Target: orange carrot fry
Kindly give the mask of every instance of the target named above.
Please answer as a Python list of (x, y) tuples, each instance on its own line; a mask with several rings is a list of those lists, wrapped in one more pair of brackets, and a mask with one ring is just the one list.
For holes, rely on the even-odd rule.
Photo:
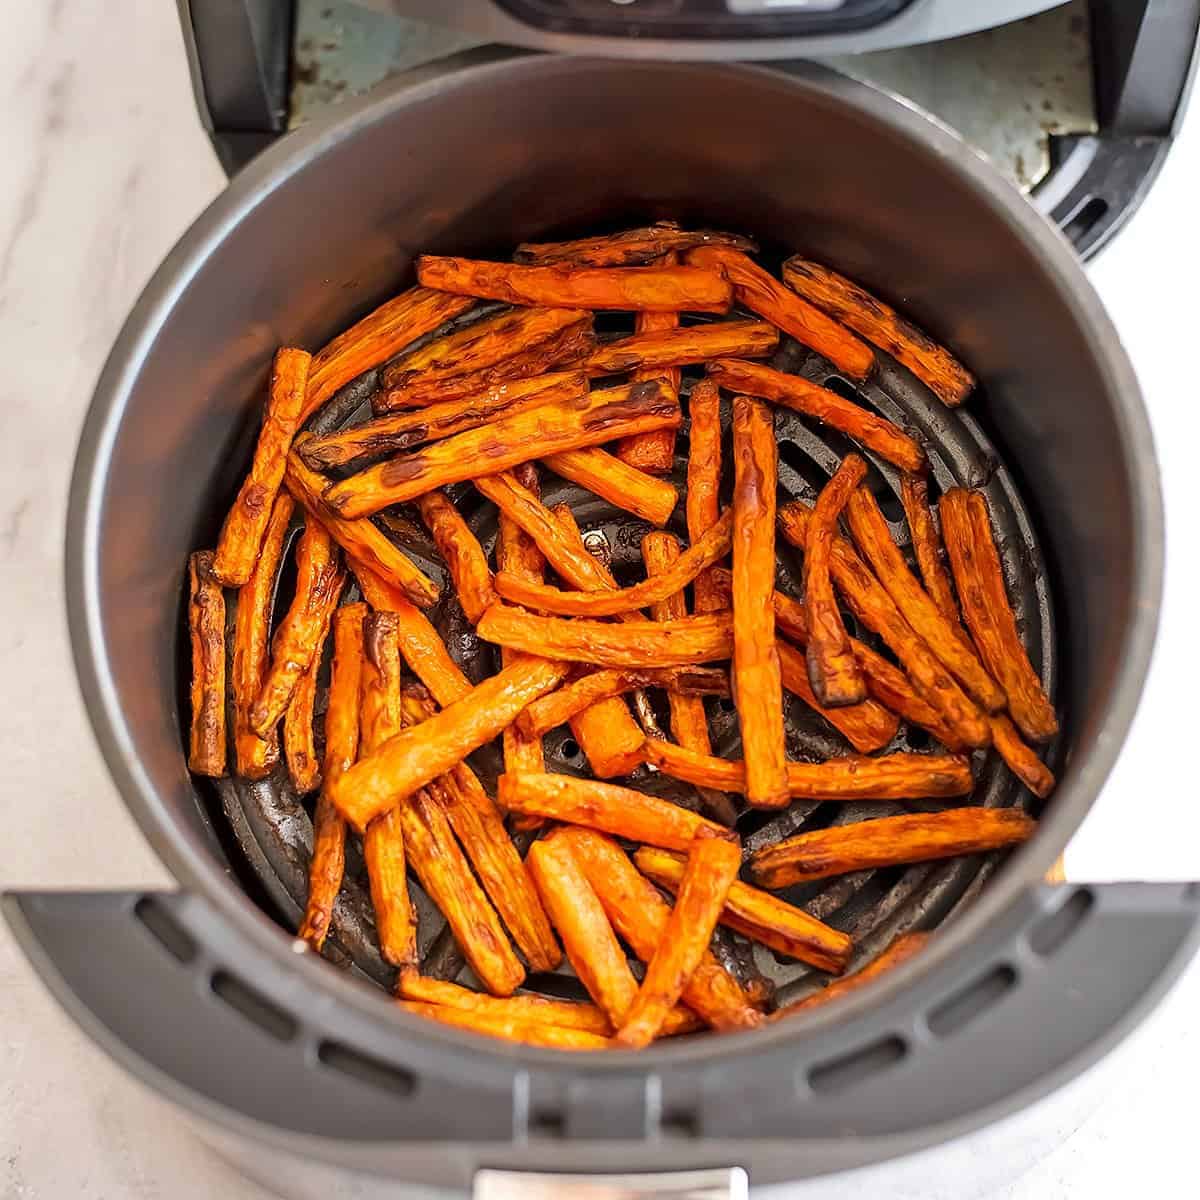
[(285, 756), (289, 777), (297, 795), (302, 796), (317, 789), (321, 784), (320, 763), (315, 744), (314, 711), (318, 677), (333, 611), (332, 606), (321, 634), (320, 644), (309, 666), (300, 679), (290, 701), (285, 715), (283, 739)]
[(752, 874), (762, 886), (773, 889), (855, 871), (934, 860), (1004, 848), (1027, 840), (1036, 828), (1036, 822), (1021, 810), (966, 807), (931, 813), (905, 814), (821, 829), (790, 838), (755, 853), (750, 860)]
[[(845, 969), (854, 946), (848, 935), (825, 924), (804, 911), (754, 887), (735, 880), (730, 887), (720, 919), (720, 923), (770, 947), (778, 953), (804, 961), (823, 970), (838, 973)], [(633, 857), (637, 868), (654, 882), (674, 892), (678, 890), (684, 875), (685, 861), (683, 856), (653, 847), (641, 847)]]
[(981, 494), (953, 488), (942, 497), (939, 507), (948, 554), (968, 627), (983, 660), (1001, 682), (1010, 713), (1024, 735), (1034, 741), (1046, 741), (1059, 730), (1056, 715), (1031, 664), (1019, 634), (1009, 600), (985, 502)]
[(865, 699), (866, 689), (837, 605), (830, 576), (830, 554), (840, 515), (854, 489), (860, 484), (866, 473), (866, 462), (856, 454), (848, 454), (821, 492), (808, 523), (803, 566), (803, 585), (809, 625), (807, 660), (809, 680), (818, 699), (828, 707), (861, 703)]
[(299, 423), (311, 357), (301, 349), (282, 348), (276, 353), (262, 425), (251, 468), (223, 525), (211, 569), (214, 578), (227, 586), (240, 587), (248, 581), (258, 557), (274, 502), (283, 481), (287, 458)]
[(646, 327), (649, 318), (675, 314), (647, 314), (639, 314), (638, 330), (635, 335), (599, 345), (584, 362), (584, 369), (593, 377), (636, 371), (653, 372), (645, 377), (653, 378), (672, 368), (723, 358), (760, 357), (773, 353), (778, 344), (778, 330), (768, 322), (744, 321), (715, 322), (707, 325)]
[(1016, 727), (1006, 714), (998, 714), (990, 718), (993, 744), (997, 752), (1013, 774), (1039, 798), (1045, 799), (1055, 787), (1055, 775), (1040, 760), (1034, 750), (1021, 739)]
[(734, 399), (733, 430), (734, 485), (733, 502), (733, 622), (734, 692), (748, 772), (746, 800), (754, 806), (776, 806), (787, 802), (781, 673), (776, 648), (772, 597), (776, 563), (775, 544), (777, 456), (772, 413), (763, 403), (740, 395)]
[(258, 736), (251, 726), (250, 713), (267, 673), (269, 627), (275, 588), (285, 537), (293, 509), (291, 497), (281, 493), (275, 500), (256, 564), (249, 580), (239, 591), (235, 621), (231, 683), (233, 702), (233, 727), (236, 774), (248, 779), (260, 779), (269, 775), (278, 761), (279, 747), (274, 731), (265, 739)]
[(933, 652), (975, 700), (990, 712), (1000, 711), (1005, 704), (1005, 694), (988, 673), (956, 623), (951, 623), (937, 607), (909, 569), (893, 540), (884, 517), (871, 493), (861, 486), (850, 498), (847, 508), (847, 518), (854, 538), (879, 579), (913, 629), (923, 637)]
[[(687, 471), (686, 514), (689, 540), (695, 545), (719, 517), (718, 497), (721, 474), (721, 437), (719, 388), (711, 378), (705, 378), (694, 385), (689, 396), (690, 448)], [(705, 569), (694, 582), (695, 610), (698, 615), (726, 607), (716, 592), (711, 569)]]
[(225, 603), (221, 587), (211, 574), (213, 552), (203, 551), (192, 554), (189, 559), (189, 623), (192, 657), (191, 705), (192, 717), (190, 730), (189, 769), (198, 775), (216, 776), (224, 775), (226, 759), (226, 692)]
[(506, 773), (498, 780), (498, 798), (505, 810), (536, 815), (572, 824), (578, 824), (632, 840), (671, 849), (685, 849), (701, 828), (725, 833), (721, 826), (663, 799), (611, 784), (562, 775), (527, 773)]
[(469, 298), (414, 286), (387, 302), (331, 341), (314, 357), (309, 374), (306, 398), (301, 420), (306, 420), (343, 386), (364, 372), (386, 361), (409, 344), (469, 309), (474, 302)]
[(486, 554), (474, 533), (450, 500), (439, 490), (417, 497), (416, 506), (439, 552), (446, 564), (465, 615), (473, 624), (496, 598)]
[(482, 475), (493, 475), (521, 463), (559, 452), (597, 444), (628, 434), (677, 426), (682, 420), (676, 393), (657, 380), (593, 391), (577, 402), (540, 407), (501, 416), (486, 426), (469, 430), (376, 465), (331, 485), (324, 493), (324, 502), (345, 519), (368, 516), (386, 507), (412, 499), (432, 489)]
[(734, 286), (734, 299), (774, 324), (792, 337), (821, 354), (852, 379), (865, 379), (875, 367), (873, 350), (849, 331), (803, 299), (738, 250), (717, 246), (706, 246), (688, 252), (685, 260), (691, 265), (721, 272)]
[(847, 278), (819, 264), (794, 256), (783, 264), (783, 277), (788, 286), (836, 320), (854, 330), (863, 338), (890, 353), (924, 382), (948, 406), (957, 406), (968, 396), (975, 384), (973, 376), (953, 356), (891, 308)]
[[(618, 507), (635, 514), (655, 525), (664, 525), (669, 519), (678, 501), (678, 494), (674, 485), (665, 480), (657, 479), (646, 473), (658, 466), (639, 466), (624, 455), (616, 457), (597, 446), (549, 455), (542, 461), (555, 473), (583, 487)], [(636, 444), (644, 446), (669, 444), (673, 463), (674, 430), (662, 430), (655, 433), (637, 435), (622, 442), (620, 446)]]
[(588, 1031), (526, 1020), (500, 1013), (469, 1010), (442, 1005), (402, 1000), (397, 1004), (406, 1011), (443, 1023), (502, 1040), (554, 1049), (580, 1051), (604, 1050), (610, 1046), (609, 1038)]
[(912, 547), (926, 591), (941, 613), (957, 628), (960, 624), (959, 611), (947, 570), (940, 553), (940, 541), (929, 504), (926, 479), (906, 473), (901, 477), (901, 498), (910, 532)]
[(613, 234), (552, 243), (524, 243), (518, 246), (513, 257), (517, 263), (536, 264), (567, 263), (578, 266), (632, 266), (650, 262), (670, 254), (703, 245), (726, 245), (754, 254), (758, 248), (751, 240), (740, 235), (721, 232), (683, 230), (675, 221), (660, 221), (651, 226), (623, 231)]
[(527, 266), (450, 257), (423, 255), (417, 259), (417, 273), (420, 283), (446, 291), (522, 305), (550, 305), (596, 309), (727, 312), (734, 295), (729, 284), (716, 272), (690, 267), (578, 268), (570, 266)]
[(668, 1012), (677, 1004), (685, 985), (700, 965), (741, 864), (741, 846), (734, 834), (715, 835), (709, 831), (701, 831), (689, 848), (677, 896), (665, 930), (636, 995), (617, 1033), (617, 1043), (634, 1048), (645, 1047), (659, 1034)]
[(329, 797), (329, 790), (352, 765), (358, 753), (360, 692), (363, 656), (363, 623), (367, 610), (365, 604), (357, 603), (340, 607), (333, 620), (334, 654), (325, 723), (326, 745), (323, 768), (324, 785), (313, 817), (313, 847), (310, 865), (308, 900), (298, 936), (320, 951), (329, 931), (335, 901), (341, 886), (345, 862), (345, 823)]
[(760, 397), (814, 419), (845, 434), (882, 458), (907, 471), (918, 472), (927, 469), (926, 457), (920, 444), (893, 423), (830, 390), (800, 377), (782, 372), (762, 364), (733, 359), (710, 362), (709, 374), (720, 386), (729, 390)]

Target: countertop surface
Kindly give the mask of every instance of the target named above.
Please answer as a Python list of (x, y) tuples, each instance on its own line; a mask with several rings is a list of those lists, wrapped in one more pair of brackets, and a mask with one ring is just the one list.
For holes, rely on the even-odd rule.
[[(171, 244), (223, 185), (223, 177), (196, 119), (174, 7), (157, 0), (102, 4), (47, 0), (9, 8), (0, 47), (0, 146), (0, 448), (0, 661), (5, 717), (0, 733), (1, 888), (155, 886), (169, 882), (121, 804), (93, 743), (73, 676), (63, 614), (61, 555), (66, 494), (74, 445), (94, 380), (128, 309)], [(1143, 209), (1090, 272), (1139, 371), (1152, 416), (1164, 478), (1168, 524), (1167, 592), (1157, 653), (1137, 722), (1116, 771), (1067, 855), (1071, 879), (1200, 879), (1200, 804), (1193, 770), (1196, 680), (1200, 665), (1200, 545), (1196, 471), (1200, 417), (1189, 360), (1196, 340), (1195, 282), (1200, 276), (1200, 226), (1194, 216), (1200, 173), (1200, 103), (1195, 101), (1178, 144)], [(1099, 1068), (1033, 1109), (947, 1147), (851, 1176), (772, 1191), (775, 1196), (1005, 1200), (1194, 1195), (1194, 1127), (1194, 1092), (1200, 1045), (1192, 1015), (1200, 1009), (1200, 968), (1193, 967), (1143, 1027)], [(264, 1198), (197, 1141), (179, 1115), (116, 1067), (55, 1006), (0, 926), (0, 1200), (88, 1197)]]

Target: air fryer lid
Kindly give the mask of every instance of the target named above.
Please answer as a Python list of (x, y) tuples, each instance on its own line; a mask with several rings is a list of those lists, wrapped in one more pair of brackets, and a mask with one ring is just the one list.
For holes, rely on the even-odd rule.
[[(210, 1121), (317, 1159), (465, 1185), (478, 1164), (605, 1170), (745, 1163), (759, 1182), (820, 1172), (915, 1148), (983, 1121), (1069, 1076), (1126, 1030), (1181, 966), (1195, 938), (1197, 888), (1134, 886), (1044, 889), (1038, 882), (1090, 805), (1122, 741), (1144, 674), (1155, 625), (1161, 567), (1161, 519), (1150, 439), (1134, 381), (1112, 330), (1064, 243), (959, 142), (894, 101), (820, 70), (789, 79), (752, 69), (524, 59), (381, 95), (291, 139), (245, 171), (168, 257), (132, 315), (102, 376), (82, 441), (72, 496), (67, 581), (77, 666), (102, 749), (131, 809), (184, 890), (172, 896), (25, 894), (5, 901), (12, 924), (60, 1000), (125, 1063)], [(299, 954), (226, 874), (180, 753), (176, 643), (181, 563), (216, 527), (213, 498), (230, 494), (273, 349), (284, 341), (316, 346), (397, 289), (409, 256), (421, 250), (493, 252), (558, 229), (657, 216), (746, 230), (833, 263), (902, 305), (964, 357), (985, 383), (972, 408), (1015, 471), (1040, 536), (1058, 605), (1067, 760), (1036, 839), (1013, 856), (978, 899), (888, 980), (802, 1022), (592, 1059), (499, 1045), (394, 1012), (383, 994)], [(421, 1145), (448, 1142), (457, 1152), (417, 1157)], [(687, 123), (656, 116), (686, 110)]]

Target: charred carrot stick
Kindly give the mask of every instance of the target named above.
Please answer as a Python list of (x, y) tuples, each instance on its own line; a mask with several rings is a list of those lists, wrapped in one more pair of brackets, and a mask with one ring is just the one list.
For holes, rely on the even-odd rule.
[(450, 574), (456, 593), (468, 620), (475, 623), (484, 610), (496, 599), (491, 570), (485, 553), (476, 536), (452, 502), (439, 490), (417, 497), (416, 506)]
[(849, 453), (820, 493), (808, 524), (803, 565), (803, 584), (809, 627), (806, 659), (810, 684), (821, 703), (828, 707), (861, 703), (866, 697), (865, 685), (839, 611), (830, 574), (830, 554), (840, 515), (850, 496), (866, 475), (866, 463), (859, 455)]
[[(845, 971), (854, 945), (848, 935), (821, 922), (803, 910), (761, 890), (735, 880), (731, 885), (719, 919), (720, 923), (770, 947), (777, 952), (834, 973)], [(679, 889), (685, 870), (684, 856), (652, 847), (641, 847), (633, 857), (637, 868), (654, 882), (674, 892)]]
[(836, 320), (854, 330), (863, 338), (890, 353), (924, 382), (948, 406), (957, 406), (969, 395), (975, 384), (973, 376), (952, 355), (891, 308), (850, 280), (826, 267), (794, 255), (783, 264), (783, 277), (788, 286)]
[(934, 860), (1004, 848), (1027, 840), (1036, 828), (1036, 822), (1021, 810), (966, 807), (931, 813), (904, 814), (826, 828), (792, 837), (755, 853), (750, 860), (751, 873), (762, 886), (773, 889), (855, 871)]
[(913, 550), (926, 591), (944, 617), (955, 626), (960, 628), (960, 617), (949, 574), (942, 560), (940, 539), (934, 523), (928, 499), (928, 487), (926, 479), (906, 473), (901, 477), (901, 499), (910, 532)]
[(300, 421), (311, 357), (301, 349), (281, 348), (275, 356), (263, 420), (251, 468), (222, 527), (211, 569), (213, 576), (226, 586), (239, 587), (248, 581), (258, 558), (274, 502), (282, 484), (288, 455)]
[(506, 773), (498, 780), (498, 800), (506, 810), (542, 816), (570, 824), (578, 824), (617, 836), (670, 849), (685, 849), (701, 828), (724, 832), (721, 826), (665, 800), (616, 785), (562, 775), (526, 773)]
[(668, 316), (677, 318), (677, 314), (639, 314), (638, 331), (631, 336), (599, 345), (587, 358), (584, 368), (590, 376), (602, 376), (634, 371), (654, 372), (645, 377), (654, 378), (669, 369), (726, 358), (753, 358), (767, 356), (777, 348), (779, 337), (778, 331), (770, 322), (748, 321), (731, 321), (681, 327), (677, 325), (646, 329), (650, 317)]
[(841, 325), (834, 321), (756, 264), (746, 254), (727, 247), (705, 246), (688, 252), (686, 260), (690, 265), (720, 272), (733, 284), (736, 301), (749, 308), (800, 342), (821, 354), (852, 379), (865, 379), (874, 368), (875, 360), (870, 347)]
[(922, 447), (898, 426), (830, 390), (800, 377), (782, 372), (767, 366), (738, 359), (726, 359), (709, 363), (709, 375), (723, 388), (759, 397), (812, 418), (843, 433), (886, 460), (906, 471), (920, 472), (926, 469), (926, 458)]
[[(718, 519), (722, 453), (721, 448), (720, 401), (718, 385), (710, 378), (695, 382), (689, 397), (690, 447), (687, 471), (686, 516), (689, 540), (695, 545)], [(725, 606), (715, 590), (712, 569), (705, 569), (694, 582), (695, 612), (700, 615)]]
[(321, 495), (329, 480), (306, 467), (297, 451), (303, 447), (306, 435), (301, 435), (293, 452), (288, 459), (285, 480), (288, 490), (308, 513), (316, 517), (345, 552), (353, 564), (360, 564), (403, 591), (413, 603), (423, 607), (431, 607), (439, 598), (439, 590), (371, 520), (346, 520), (336, 515), (324, 504)]
[(776, 647), (772, 598), (776, 562), (775, 543), (777, 460), (773, 415), (761, 402), (739, 395), (734, 399), (733, 428), (734, 486), (732, 510), (732, 560), (734, 691), (747, 766), (746, 800), (754, 806), (777, 806), (787, 802), (781, 674)]
[(320, 762), (315, 743), (314, 710), (318, 676), (332, 616), (332, 607), (320, 638), (320, 644), (309, 666), (300, 679), (285, 713), (283, 738), (285, 757), (290, 781), (297, 794), (302, 796), (317, 789), (321, 783)]
[(624, 435), (653, 429), (677, 427), (682, 419), (676, 394), (657, 380), (594, 391), (576, 403), (544, 406), (502, 416), (485, 426), (461, 433), (376, 465), (330, 486), (323, 495), (326, 503), (344, 518), (364, 517), (396, 503), (407, 501), (435, 488), (483, 475), (493, 475), (515, 465), (561, 451), (595, 445)]
[(700, 965), (741, 864), (741, 845), (733, 833), (715, 834), (706, 830), (700, 832), (689, 847), (674, 907), (638, 992), (616, 1035), (617, 1043), (633, 1048), (645, 1047), (659, 1034), (669, 1011), (677, 1004), (685, 985)]
[(939, 506), (947, 550), (966, 620), (982, 659), (1001, 681), (1010, 713), (1024, 735), (1034, 741), (1046, 741), (1059, 730), (1056, 715), (1029, 660), (1017, 629), (993, 536), (986, 504), (981, 494), (953, 488), (942, 496)]
[[(669, 519), (678, 501), (678, 494), (674, 485), (665, 480), (655, 478), (645, 472), (658, 467), (647, 465), (638, 465), (608, 453), (598, 446), (548, 455), (543, 460), (544, 464), (557, 474), (581, 486), (622, 509), (631, 512), (655, 525), (664, 525)], [(665, 444), (669, 440), (673, 462), (674, 430), (663, 430), (656, 433), (637, 435), (619, 445), (638, 443), (644, 446)]]
[(975, 700), (989, 712), (999, 711), (1005, 704), (1005, 693), (988, 673), (956, 623), (951, 623), (933, 602), (907, 566), (900, 551), (893, 541), (885, 519), (873, 495), (861, 486), (849, 499), (847, 517), (853, 537), (879, 579), (913, 629), (923, 637), (933, 652)]
[(610, 1046), (609, 1038), (588, 1031), (513, 1017), (506, 1014), (462, 1009), (443, 1005), (402, 1000), (397, 1003), (404, 1010), (438, 1022), (466, 1029), (473, 1032), (502, 1040), (560, 1050), (588, 1051), (603, 1050)]
[(386, 361), (409, 344), (469, 309), (475, 303), (469, 298), (420, 287), (413, 287), (379, 307), (326, 345), (314, 358), (309, 373), (306, 398), (301, 420), (306, 420), (343, 386), (364, 372)]
[(740, 235), (720, 232), (683, 230), (675, 221), (660, 221), (651, 226), (628, 230), (608, 235), (551, 243), (522, 243), (513, 254), (517, 263), (536, 264), (567, 263), (579, 266), (632, 266), (650, 262), (670, 253), (688, 250), (701, 245), (725, 245), (754, 254), (758, 248), (751, 240)]
[[(649, 962), (664, 936), (671, 909), (656, 888), (636, 870), (626, 853), (611, 838), (579, 826), (566, 826), (550, 834), (550, 841), (566, 840), (615, 929), (642, 962)], [(755, 1028), (764, 1019), (750, 1004), (738, 983), (706, 948), (699, 966), (685, 985), (682, 1001), (715, 1029)]]
[(714, 271), (695, 267), (576, 268), (569, 265), (529, 266), (458, 258), (423, 255), (417, 259), (417, 277), (422, 284), (450, 292), (522, 305), (547, 305), (599, 309), (712, 312), (725, 313), (732, 304), (733, 294), (729, 283)]
[(525, 379), (500, 381), (479, 392), (417, 410), (382, 417), (322, 436), (310, 436), (297, 450), (306, 465), (318, 472), (339, 468), (356, 467), (484, 424), (503, 413), (523, 411), (543, 404), (566, 403), (580, 398), (588, 392), (587, 376), (577, 371), (548, 373)]
[(313, 847), (310, 865), (308, 900), (298, 935), (317, 950), (322, 948), (330, 927), (335, 902), (342, 883), (345, 861), (345, 822), (329, 798), (329, 790), (354, 762), (358, 752), (360, 695), (363, 655), (363, 622), (367, 612), (366, 605), (358, 603), (340, 607), (333, 620), (334, 651), (328, 705), (325, 718), (326, 745), (323, 768), (323, 790), (318, 798), (313, 820)]
[(192, 659), (190, 747), (188, 765), (193, 773), (210, 776), (224, 775), (226, 760), (226, 691), (225, 604), (223, 590), (211, 574), (213, 552), (200, 551), (189, 557), (189, 625)]
[(235, 622), (231, 684), (233, 703), (233, 732), (236, 773), (244, 778), (255, 779), (265, 778), (278, 762), (278, 740), (273, 730), (266, 739), (257, 736), (251, 725), (250, 714), (268, 670), (268, 648), (271, 611), (284, 542), (293, 509), (291, 497), (281, 493), (274, 502), (258, 558), (249, 580), (239, 589)]

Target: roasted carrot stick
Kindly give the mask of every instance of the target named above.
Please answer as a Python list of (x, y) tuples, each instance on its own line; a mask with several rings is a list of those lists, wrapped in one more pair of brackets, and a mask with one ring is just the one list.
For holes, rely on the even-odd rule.
[(751, 309), (803, 344), (818, 352), (853, 379), (865, 379), (874, 368), (875, 360), (871, 348), (772, 276), (743, 253), (734, 249), (716, 246), (704, 246), (688, 252), (685, 260), (691, 265), (722, 273), (733, 284), (736, 301)]
[[(718, 497), (721, 477), (721, 437), (719, 388), (714, 380), (706, 378), (695, 383), (689, 397), (690, 447), (687, 471), (686, 516), (689, 540), (695, 545), (719, 517)], [(694, 582), (695, 612), (700, 615), (725, 606), (715, 591), (712, 569), (705, 569)]]
[(656, 380), (595, 391), (576, 403), (543, 406), (502, 416), (485, 426), (462, 433), (368, 468), (327, 488), (323, 500), (344, 518), (363, 517), (438, 487), (483, 475), (493, 475), (526, 461), (652, 429), (677, 427), (681, 420), (677, 394)]
[(724, 833), (721, 826), (663, 799), (615, 785), (563, 775), (527, 773), (506, 773), (498, 780), (498, 799), (505, 810), (542, 816), (567, 823), (582, 825), (621, 837), (670, 849), (685, 849), (699, 830), (705, 828)]
[(943, 495), (939, 506), (947, 550), (968, 626), (982, 659), (1001, 681), (1010, 713), (1025, 736), (1035, 741), (1046, 741), (1058, 731), (1057, 717), (1026, 654), (1011, 608), (985, 502), (981, 494), (955, 488)]
[(421, 409), (378, 418), (337, 432), (308, 438), (297, 449), (304, 463), (316, 471), (359, 466), (484, 424), (502, 413), (523, 411), (544, 404), (565, 403), (582, 397), (588, 390), (587, 377), (581, 372), (556, 372), (525, 379), (500, 381), (481, 392)]
[[(754, 887), (735, 880), (730, 887), (720, 919), (720, 923), (770, 947), (777, 952), (807, 962), (823, 970), (838, 973), (845, 969), (853, 948), (852, 940), (848, 935), (825, 924), (804, 911)], [(679, 889), (685, 870), (684, 856), (652, 847), (641, 847), (633, 858), (638, 869), (656, 883), (674, 892)]]
[[(579, 826), (566, 826), (550, 834), (550, 840), (566, 840), (612, 924), (642, 962), (649, 962), (663, 937), (671, 910), (657, 889), (637, 871), (622, 848), (610, 838)], [(698, 967), (685, 986), (681, 999), (715, 1029), (753, 1028), (762, 1022), (762, 1015), (753, 1008), (735, 980), (707, 949)]]
[(720, 232), (683, 230), (675, 221), (659, 221), (651, 226), (628, 230), (608, 235), (551, 243), (524, 243), (518, 246), (513, 259), (519, 263), (537, 264), (568, 263), (579, 266), (629, 266), (647, 263), (673, 252), (683, 251), (702, 245), (726, 245), (751, 253), (757, 253), (757, 247), (751, 240), (740, 235)]
[(223, 525), (211, 569), (213, 576), (226, 586), (239, 587), (247, 582), (259, 555), (274, 502), (283, 481), (287, 457), (300, 421), (311, 356), (301, 350), (282, 347), (275, 356), (263, 420), (251, 468)]
[(669, 1011), (676, 1005), (687, 983), (701, 963), (741, 863), (741, 846), (733, 833), (716, 834), (703, 829), (689, 847), (675, 903), (658, 946), (647, 967), (646, 974), (616, 1036), (617, 1043), (633, 1048), (645, 1047), (658, 1035)]
[(787, 803), (785, 743), (782, 708), (782, 685), (774, 631), (773, 588), (776, 562), (775, 547), (777, 456), (772, 412), (760, 402), (742, 395), (734, 399), (733, 444), (734, 471), (732, 557), (734, 691), (747, 767), (746, 801), (755, 806), (771, 807)]
[(949, 575), (941, 557), (941, 545), (928, 500), (928, 488), (926, 479), (906, 473), (901, 477), (901, 498), (910, 532), (913, 550), (925, 588), (933, 602), (949, 622), (959, 628), (960, 617)]
[(405, 1010), (438, 1022), (459, 1027), (484, 1035), (508, 1041), (560, 1050), (590, 1051), (607, 1049), (611, 1043), (608, 1038), (588, 1031), (532, 1021), (497, 1013), (462, 1009), (443, 1005), (401, 1000), (397, 1004)]
[(777, 348), (779, 337), (777, 329), (769, 322), (745, 321), (714, 322), (704, 325), (646, 328), (650, 316), (677, 314), (639, 314), (638, 330), (634, 335), (598, 346), (587, 358), (583, 368), (593, 377), (635, 371), (651, 371), (650, 378), (656, 377), (669, 369), (724, 358), (754, 358), (769, 355)]
[(808, 524), (803, 565), (803, 585), (809, 628), (806, 659), (810, 684), (818, 699), (827, 707), (861, 703), (866, 697), (865, 685), (839, 611), (830, 576), (830, 554), (840, 515), (850, 496), (866, 475), (866, 462), (856, 454), (848, 454), (820, 493)]
[(281, 493), (274, 502), (258, 558), (250, 578), (238, 593), (231, 678), (236, 773), (244, 778), (255, 779), (265, 778), (278, 762), (278, 740), (273, 730), (266, 739), (258, 737), (251, 727), (250, 714), (268, 670), (268, 646), (271, 611), (285, 537), (293, 509), (291, 497)]
[(285, 712), (283, 737), (285, 757), (290, 780), (297, 794), (302, 796), (317, 789), (321, 784), (320, 763), (315, 743), (314, 710), (318, 675), (333, 613), (331, 606), (321, 635), (320, 644), (309, 666), (300, 679)]
[(1011, 719), (1005, 714), (997, 714), (990, 717), (993, 745), (1011, 772), (1039, 798), (1046, 798), (1055, 787), (1055, 775), (1041, 761), (1034, 750), (1023, 741)]
[(833, 318), (892, 355), (922, 380), (948, 407), (960, 404), (974, 388), (975, 379), (952, 355), (888, 306), (850, 280), (819, 264), (794, 256), (783, 264), (783, 280), (795, 291)]
[(926, 457), (920, 444), (893, 423), (827, 389), (800, 377), (782, 372), (762, 364), (736, 359), (727, 359), (709, 363), (709, 375), (723, 388), (760, 397), (814, 419), (845, 434), (886, 460), (907, 471), (920, 472), (926, 468)]
[(298, 935), (317, 950), (322, 948), (330, 927), (335, 902), (342, 883), (345, 861), (345, 822), (329, 798), (329, 790), (352, 765), (358, 753), (360, 693), (363, 656), (363, 622), (367, 611), (366, 604), (356, 603), (339, 608), (333, 620), (334, 651), (328, 705), (325, 717), (326, 744), (323, 768), (323, 790), (318, 798), (313, 820), (313, 846), (309, 876), (309, 892), (305, 911)]
[(966, 807), (931, 813), (905, 814), (826, 828), (792, 837), (755, 853), (750, 860), (751, 872), (762, 886), (773, 889), (849, 872), (932, 860), (999, 849), (1027, 840), (1036, 828), (1036, 822), (1021, 810)]
[[(678, 494), (674, 485), (665, 480), (655, 478), (645, 472), (658, 467), (631, 465), (632, 460), (619, 458), (598, 447), (591, 447), (548, 455), (543, 460), (544, 464), (557, 474), (576, 483), (618, 507), (635, 514), (656, 525), (663, 525), (668, 521), (678, 501)], [(662, 430), (655, 433), (637, 435), (619, 444), (650, 445), (651, 438), (657, 446), (669, 442), (673, 462), (674, 430)]]
[(570, 266), (526, 266), (451, 257), (423, 255), (417, 259), (417, 273), (420, 283), (450, 292), (522, 305), (547, 305), (599, 309), (711, 312), (726, 313), (732, 304), (733, 294), (729, 284), (715, 271), (691, 267), (578, 268)]
[(416, 506), (449, 572), (464, 613), (470, 622), (475, 623), (483, 612), (496, 598), (487, 557), (476, 536), (452, 502), (439, 490), (417, 497)]
[(566, 675), (564, 666), (539, 659), (526, 659), (502, 670), (420, 725), (398, 734), (326, 787), (327, 795), (350, 824), (361, 831), (370, 820), (450, 769), (475, 750), (498, 735), (530, 701), (552, 689)]
[(847, 517), (853, 537), (879, 579), (913, 629), (924, 638), (932, 651), (978, 703), (990, 712), (1001, 711), (1005, 702), (1005, 694), (986, 670), (956, 623), (951, 623), (937, 607), (909, 569), (892, 538), (885, 519), (873, 495), (862, 486), (849, 498)]
[(224, 595), (220, 585), (211, 575), (213, 552), (200, 551), (189, 557), (189, 624), (192, 658), (190, 746), (188, 764), (190, 770), (197, 774), (215, 776), (224, 775), (226, 760), (226, 689), (225, 608)]
[(339, 389), (365, 371), (386, 361), (409, 344), (472, 307), (472, 299), (414, 286), (379, 307), (326, 345), (314, 358), (309, 373), (306, 398), (301, 420), (305, 420)]

